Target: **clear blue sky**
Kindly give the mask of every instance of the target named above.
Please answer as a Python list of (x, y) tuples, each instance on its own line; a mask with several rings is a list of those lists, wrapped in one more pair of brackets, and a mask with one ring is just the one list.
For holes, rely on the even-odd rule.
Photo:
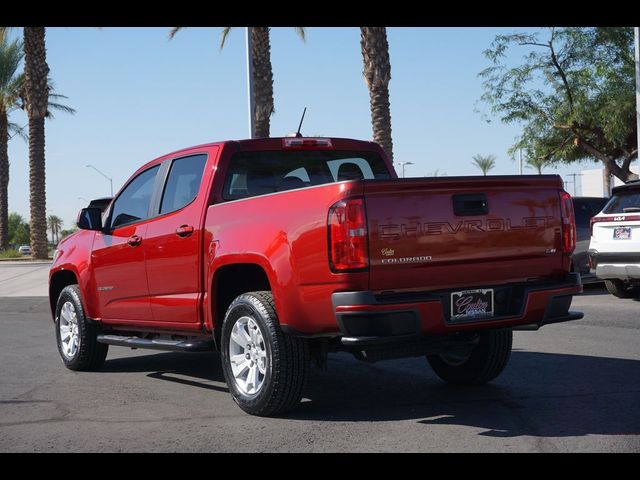
[[(188, 28), (169, 41), (168, 28), (47, 28), (48, 61), (57, 91), (69, 97), (68, 104), (78, 111), (73, 117), (61, 113), (46, 125), (47, 214), (59, 215), (68, 229), (74, 224), (77, 212), (87, 203), (77, 197), (89, 199), (109, 195), (109, 182), (86, 165), (92, 164), (113, 178), (116, 192), (135, 169), (149, 160), (176, 149), (210, 141), (246, 138), (248, 133), (244, 28), (233, 29), (222, 52), (219, 48), (221, 28)], [(390, 93), (395, 161), (412, 161), (414, 165), (405, 167), (407, 176), (424, 176), (436, 171), (450, 175), (477, 175), (480, 171), (471, 164), (473, 154), (496, 154), (497, 164), (492, 174), (518, 174), (520, 165), (508, 158), (507, 150), (519, 132), (518, 126), (502, 124), (497, 118), (488, 125), (474, 109), (483, 89), (477, 74), (489, 64), (482, 54), (497, 33), (523, 30), (514, 28), (397, 28), (388, 28), (392, 74)], [(303, 129), (303, 134), (371, 139), (369, 96), (363, 80), (358, 28), (307, 28), (307, 40), (303, 43), (292, 28), (273, 28), (271, 38), (276, 113), (272, 116), (271, 136), (283, 136), (296, 130), (303, 107), (308, 107)], [(10, 143), (9, 209), (29, 220), (27, 143), (15, 137)], [(565, 174), (595, 167), (591, 163), (547, 172)], [(11, 120), (22, 125), (26, 123), (24, 112), (16, 112)]]

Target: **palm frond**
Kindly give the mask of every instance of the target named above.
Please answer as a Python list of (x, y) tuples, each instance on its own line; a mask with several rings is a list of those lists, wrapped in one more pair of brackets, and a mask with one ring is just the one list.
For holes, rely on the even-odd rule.
[(170, 31), (169, 36), (169, 40), (173, 39), (176, 34), (181, 30), (185, 29), (187, 27), (173, 27)]
[(305, 27), (294, 27), (294, 28), (296, 32), (303, 42), (306, 42), (306, 34)]
[(56, 111), (72, 115), (76, 113), (76, 110), (66, 105), (53, 102), (49, 101), (48, 106), (46, 117), (49, 119), (54, 119), (55, 117), (52, 111)]
[(13, 80), (24, 55), (21, 41), (17, 40), (9, 42), (5, 39), (0, 42), (0, 91), (3, 91)]
[(9, 140), (17, 136), (23, 139), (24, 141), (28, 141), (28, 136), (26, 130), (29, 124), (26, 124), (20, 127), (19, 125), (13, 122), (9, 122), (8, 127), (9, 136)]
[(232, 28), (233, 27), (224, 27), (221, 36), (221, 40), (220, 49), (221, 51), (224, 47), (225, 42)]

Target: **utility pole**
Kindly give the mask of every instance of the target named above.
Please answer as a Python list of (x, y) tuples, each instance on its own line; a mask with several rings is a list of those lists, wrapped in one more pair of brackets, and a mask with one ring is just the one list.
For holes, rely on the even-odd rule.
[(583, 175), (580, 173), (573, 173), (571, 174), (566, 175), (572, 177), (573, 177), (573, 196), (576, 196), (576, 177)]
[(250, 134), (250, 138), (255, 138), (255, 107), (253, 65), (253, 50), (252, 31), (252, 27), (246, 27), (246, 44), (247, 52), (246, 56), (247, 60), (247, 74), (248, 96), (249, 122)]

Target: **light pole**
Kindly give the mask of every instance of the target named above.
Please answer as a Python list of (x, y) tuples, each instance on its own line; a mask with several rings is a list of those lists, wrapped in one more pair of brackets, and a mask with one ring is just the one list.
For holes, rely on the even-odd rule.
[(88, 203), (90, 203), (90, 201), (83, 197), (78, 197), (78, 200), (80, 200), (84, 201)]
[(247, 50), (246, 54), (247, 62), (247, 74), (248, 96), (249, 120), (250, 134), (250, 138), (255, 138), (255, 102), (254, 93), (253, 70), (253, 50), (252, 31), (252, 27), (246, 27), (246, 46)]
[(405, 178), (405, 165), (413, 165), (413, 162), (408, 161), (406, 162), (396, 162), (397, 164), (402, 166), (402, 178)]
[(92, 168), (98, 172), (101, 175), (110, 181), (111, 197), (113, 197), (113, 185), (112, 178), (109, 177), (101, 171), (94, 166), (92, 165), (86, 165), (87, 168)]

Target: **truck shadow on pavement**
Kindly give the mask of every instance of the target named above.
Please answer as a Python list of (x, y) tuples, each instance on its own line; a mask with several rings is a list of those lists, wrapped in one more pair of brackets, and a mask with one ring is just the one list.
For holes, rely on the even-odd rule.
[(478, 387), (453, 387), (441, 382), (422, 358), (417, 358), (370, 365), (361, 363), (342, 355), (334, 356), (327, 372), (314, 371), (305, 395), (307, 399), (287, 417), (300, 420), (361, 421), (382, 421), (415, 420), (424, 425), (460, 425), (482, 429), (479, 435), (498, 437), (534, 436), (557, 437), (594, 434), (613, 435), (617, 434), (640, 435), (640, 361), (599, 357), (514, 351), (510, 363), (500, 377), (490, 384)]
[(147, 377), (160, 380), (216, 391), (228, 393), (226, 386), (216, 385), (220, 383), (225, 384), (220, 361), (220, 356), (216, 353), (152, 353), (148, 355), (124, 358), (108, 359), (100, 371), (108, 373), (119, 372), (143, 373), (148, 372)]
[[(383, 422), (405, 420), (414, 420), (426, 427), (444, 425), (473, 427), (481, 430), (478, 435), (497, 437), (535, 436), (542, 437), (565, 437), (590, 435), (640, 435), (640, 361), (624, 359), (522, 351), (515, 350), (505, 371), (492, 384), (476, 387), (453, 387), (440, 381), (423, 358), (404, 359), (372, 364), (363, 363), (344, 353), (330, 355), (327, 371), (311, 367), (309, 380), (301, 405), (281, 418), (294, 421)], [(148, 355), (107, 360), (101, 372), (118, 372), (147, 373), (147, 377), (227, 394), (218, 353), (191, 354), (169, 353), (156, 353)]]

